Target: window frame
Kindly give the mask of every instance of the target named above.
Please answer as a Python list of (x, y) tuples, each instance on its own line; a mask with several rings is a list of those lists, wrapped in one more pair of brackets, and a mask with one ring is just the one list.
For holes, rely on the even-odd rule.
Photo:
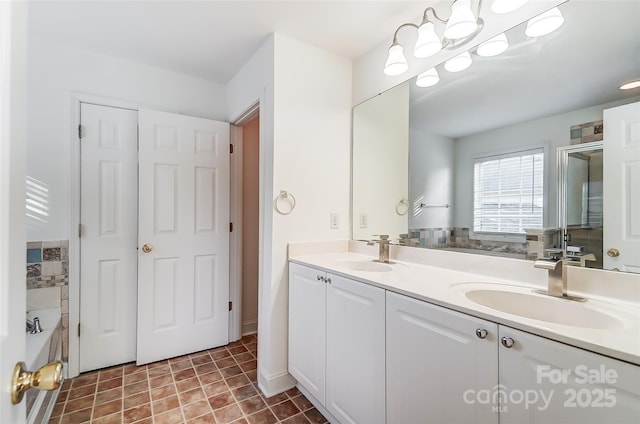
[(516, 242), (526, 242), (526, 233), (520, 233), (497, 232), (483, 231), (476, 231), (474, 225), (475, 217), (475, 167), (476, 163), (493, 159), (498, 159), (521, 156), (529, 154), (539, 153), (543, 153), (543, 159), (542, 182), (543, 186), (542, 197), (543, 202), (542, 211), (542, 228), (546, 228), (548, 224), (549, 192), (548, 187), (549, 173), (549, 169), (548, 165), (549, 161), (549, 144), (547, 142), (539, 144), (515, 147), (510, 149), (503, 149), (496, 151), (475, 153), (471, 158), (470, 168), (472, 185), (470, 202), (471, 208), (470, 238), (481, 240), (493, 241)]

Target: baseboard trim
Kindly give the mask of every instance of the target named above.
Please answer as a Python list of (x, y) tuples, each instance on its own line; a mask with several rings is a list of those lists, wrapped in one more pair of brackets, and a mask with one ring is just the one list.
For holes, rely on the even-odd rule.
[(258, 385), (263, 394), (267, 397), (270, 397), (284, 392), (296, 386), (297, 382), (286, 370), (285, 372), (272, 376), (266, 376), (261, 371), (258, 375)]
[(258, 321), (256, 320), (251, 320), (253, 321), (249, 321), (242, 323), (242, 336), (250, 335), (252, 334), (256, 334), (258, 330)]

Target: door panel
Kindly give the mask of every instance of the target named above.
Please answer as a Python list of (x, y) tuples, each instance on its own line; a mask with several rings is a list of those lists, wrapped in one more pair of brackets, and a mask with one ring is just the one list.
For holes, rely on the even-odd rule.
[[(605, 110), (604, 115), (605, 130), (603, 171), (604, 175), (604, 224), (605, 228), (604, 237), (604, 264), (606, 269), (616, 268), (622, 271), (640, 273), (640, 204), (640, 137), (640, 102)], [(619, 250), (619, 256), (608, 256), (607, 251), (612, 248)]]
[(81, 326), (80, 349), (80, 368), (81, 372), (135, 360), (136, 341), (137, 255), (137, 161), (137, 111), (82, 103), (81, 108), (81, 121), (83, 128), (83, 137), (81, 141), (81, 221), (82, 227), (80, 277), (81, 283), (80, 318)]
[(139, 249), (138, 355), (137, 362), (142, 364), (226, 344), (228, 339), (229, 261), (229, 125), (225, 123), (154, 111), (140, 110), (139, 245), (149, 244), (152, 249), (148, 254)]

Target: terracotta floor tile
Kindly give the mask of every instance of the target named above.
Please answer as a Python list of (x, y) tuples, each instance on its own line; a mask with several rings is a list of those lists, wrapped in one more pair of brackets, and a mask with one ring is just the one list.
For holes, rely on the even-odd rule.
[(151, 399), (154, 401), (174, 395), (177, 395), (176, 389), (174, 384), (171, 384), (157, 388), (151, 389)]
[(187, 405), (182, 408), (185, 419), (188, 420), (192, 419), (208, 414), (213, 422), (213, 417), (211, 413), (211, 409), (208, 400), (199, 400), (201, 401), (194, 402)]
[(176, 381), (175, 383), (178, 393), (179, 393), (191, 390), (196, 387), (200, 386), (200, 384), (197, 378), (195, 377), (192, 378), (180, 381)]
[(95, 393), (96, 387), (96, 383), (76, 388), (72, 388), (69, 392), (68, 398), (67, 401), (90, 395)]
[(226, 407), (214, 411), (214, 415), (216, 419), (217, 423), (222, 424), (230, 423), (242, 417), (242, 412), (238, 406), (234, 403)]
[(187, 405), (197, 401), (206, 400), (206, 397), (201, 387), (197, 387), (197, 388), (184, 392), (178, 394), (180, 401), (182, 405)]
[(123, 407), (125, 410), (149, 403), (151, 399), (149, 391), (146, 391), (130, 396), (123, 398)]
[(232, 393), (233, 393), (237, 401), (240, 402), (251, 397), (258, 395), (258, 391), (254, 387), (254, 386), (250, 384), (245, 386), (239, 387), (232, 389)]
[(215, 371), (210, 373), (204, 374), (199, 374), (198, 376), (199, 382), (200, 380), (201, 385), (205, 385), (218, 381), (222, 380), (222, 376), (219, 371)]
[(122, 412), (120, 411), (113, 414), (107, 415), (102, 417), (96, 418), (95, 415), (91, 422), (93, 424), (121, 424), (123, 421), (122, 416)]
[(240, 402), (239, 405), (241, 409), (245, 415), (249, 415), (259, 411), (267, 408), (267, 404), (264, 402), (260, 396), (254, 396), (256, 397), (249, 398)]
[(152, 411), (154, 415), (160, 414), (180, 407), (180, 403), (177, 396), (172, 396), (168, 397), (152, 402)]
[(299, 411), (305, 411), (312, 408), (313, 404), (303, 395), (299, 395), (291, 399), (296, 406), (301, 410)]
[(275, 416), (281, 421), (291, 417), (301, 412), (295, 404), (291, 400), (287, 400), (287, 401), (271, 406), (271, 409)]
[(123, 405), (122, 399), (111, 401), (94, 407), (93, 415), (93, 419), (102, 417), (118, 412), (122, 412), (122, 403)]
[(91, 418), (92, 408), (85, 409), (68, 414), (64, 414), (61, 418), (60, 423), (63, 424), (78, 424), (82, 423), (89, 422)]
[(279, 421), (277, 419), (269, 409), (265, 409), (258, 412), (247, 416), (247, 421), (251, 424), (275, 424)]
[(214, 411), (232, 404), (235, 404), (235, 399), (231, 392), (226, 392), (210, 397), (208, 400), (211, 406)]
[(95, 404), (98, 405), (118, 399), (122, 399), (123, 391), (122, 387), (118, 387), (116, 388), (99, 392), (96, 395), (95, 400)]
[(283, 421), (281, 422), (284, 424), (309, 424), (310, 422), (307, 418), (303, 413), (300, 413)]
[(100, 380), (98, 383), (97, 387), (97, 391), (100, 392), (113, 389), (114, 388), (121, 387), (122, 385), (122, 381), (123, 377), (118, 377), (113, 379), (105, 380)]
[(123, 423), (132, 423), (152, 416), (151, 404), (145, 404), (124, 411), (123, 416)]
[(154, 414), (154, 420), (153, 420), (155, 424), (179, 424), (184, 423), (184, 420), (182, 412), (179, 408), (175, 409), (159, 414)]
[(257, 363), (254, 353), (257, 347), (256, 338), (253, 334), (229, 345), (142, 366), (130, 363), (91, 372), (66, 381), (57, 399), (49, 424), (117, 424), (121, 423), (142, 424), (272, 424), (280, 423), (293, 424), (321, 424), (327, 421), (296, 388), (266, 399), (257, 387)]
[(149, 384), (148, 380), (144, 380), (124, 387), (124, 395), (125, 397), (145, 391), (149, 390)]
[(71, 400), (67, 402), (65, 408), (65, 412), (69, 413), (92, 407), (94, 403), (94, 395), (90, 395), (84, 397)]

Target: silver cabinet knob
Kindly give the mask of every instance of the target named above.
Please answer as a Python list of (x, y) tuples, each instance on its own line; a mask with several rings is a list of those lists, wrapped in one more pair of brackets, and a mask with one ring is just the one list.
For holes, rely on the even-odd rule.
[(331, 278), (326, 278), (325, 281), (326, 282), (330, 284), (332, 283)]
[(501, 344), (506, 348), (511, 348), (513, 347), (515, 343), (514, 339), (513, 339), (509, 337), (502, 337), (501, 340)]
[(322, 276), (321, 275), (317, 275), (317, 280), (320, 281), (324, 280)]
[(488, 333), (489, 332), (485, 329), (479, 328), (475, 330), (475, 332), (476, 336), (481, 339), (485, 339), (487, 337)]

